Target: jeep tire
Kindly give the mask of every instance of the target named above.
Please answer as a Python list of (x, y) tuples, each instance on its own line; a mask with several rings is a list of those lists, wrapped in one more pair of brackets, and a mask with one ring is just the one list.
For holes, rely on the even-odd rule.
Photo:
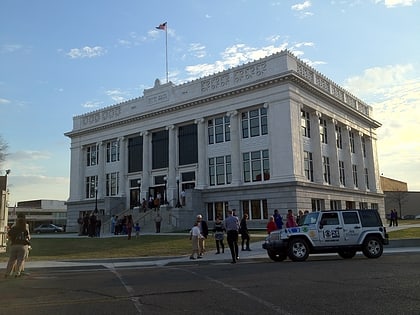
[(349, 259), (353, 258), (356, 254), (356, 251), (354, 250), (340, 250), (339, 252), (338, 250), (338, 255), (344, 259)]
[(308, 258), (309, 254), (309, 248), (305, 239), (301, 238), (294, 238), (290, 240), (288, 248), (288, 257), (293, 261), (299, 262), (304, 261)]
[(383, 245), (381, 241), (378, 237), (374, 236), (367, 236), (363, 243), (362, 247), (362, 251), (364, 255), (368, 258), (378, 258), (382, 255), (383, 251)]

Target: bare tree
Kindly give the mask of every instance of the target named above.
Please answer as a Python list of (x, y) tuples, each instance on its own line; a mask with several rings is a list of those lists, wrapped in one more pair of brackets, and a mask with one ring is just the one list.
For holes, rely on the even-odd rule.
[(0, 136), (0, 163), (4, 161), (6, 159), (7, 155), (8, 145), (6, 141), (5, 141), (1, 135)]

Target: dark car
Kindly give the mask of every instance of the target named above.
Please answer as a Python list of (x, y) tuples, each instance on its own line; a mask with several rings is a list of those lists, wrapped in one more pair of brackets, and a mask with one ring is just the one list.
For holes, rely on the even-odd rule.
[(404, 215), (402, 218), (402, 219), (407, 220), (412, 220), (416, 219), (416, 216), (414, 215)]
[(65, 230), (61, 227), (53, 224), (42, 224), (35, 228), (34, 229), (34, 233), (53, 233), (62, 232)]

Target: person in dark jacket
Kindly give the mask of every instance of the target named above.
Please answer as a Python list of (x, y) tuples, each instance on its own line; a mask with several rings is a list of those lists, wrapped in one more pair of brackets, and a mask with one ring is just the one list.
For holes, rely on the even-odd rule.
[(197, 216), (197, 220), (198, 226), (200, 229), (200, 233), (201, 235), (199, 239), (199, 255), (202, 257), (205, 251), (205, 240), (207, 239), (208, 233), (208, 226), (206, 221), (204, 220), (203, 219), (201, 214), (200, 214), (198, 215)]
[(26, 220), (23, 218), (17, 218), (16, 225), (11, 228), (8, 233), (8, 236), (11, 243), (10, 254), (9, 259), (6, 270), (5, 277), (11, 276), (13, 268), (14, 268), (16, 264), (16, 272), (15, 277), (20, 277), (21, 273), (24, 263), (25, 258), (28, 256), (28, 247), (30, 244), (29, 237), (29, 233), (26, 226)]

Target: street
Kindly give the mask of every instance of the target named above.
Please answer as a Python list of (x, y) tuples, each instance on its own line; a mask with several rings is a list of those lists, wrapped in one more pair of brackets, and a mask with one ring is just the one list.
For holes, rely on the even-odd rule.
[(166, 266), (140, 267), (129, 266), (118, 268), (103, 266), (90, 266), (42, 269), (35, 269), (26, 277), (15, 279), (0, 279), (0, 292), (2, 299), (0, 314), (35, 314), (206, 314), (420, 314), (420, 253), (404, 253), (402, 254), (387, 254), (378, 259), (366, 259), (362, 255), (348, 261), (332, 256), (323, 256), (313, 257), (302, 263), (287, 261), (280, 263), (265, 261), (241, 261), (235, 265), (220, 262), (182, 263)]

